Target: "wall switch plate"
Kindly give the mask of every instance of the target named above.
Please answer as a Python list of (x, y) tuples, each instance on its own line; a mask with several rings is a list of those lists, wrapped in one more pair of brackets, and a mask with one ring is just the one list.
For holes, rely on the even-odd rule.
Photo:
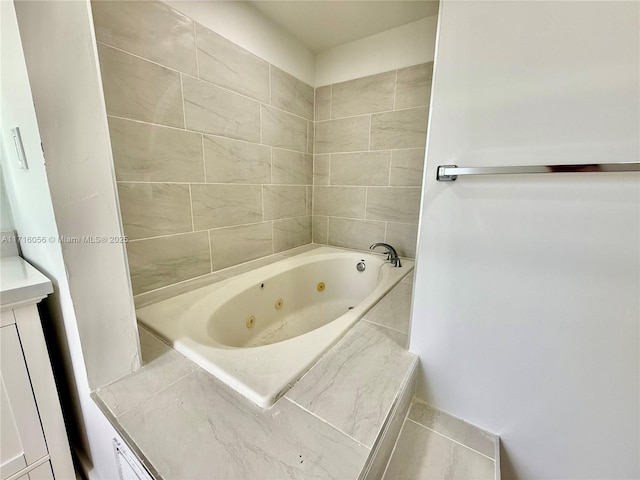
[(11, 131), (14, 143), (16, 150), (18, 161), (21, 169), (28, 170), (28, 165), (20, 133), (19, 127), (14, 127)]

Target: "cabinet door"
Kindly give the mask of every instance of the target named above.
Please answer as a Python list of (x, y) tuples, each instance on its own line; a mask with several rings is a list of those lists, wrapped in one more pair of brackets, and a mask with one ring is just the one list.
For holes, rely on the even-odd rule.
[[(34, 462), (46, 455), (47, 451), (38, 413), (16, 327), (14, 324), (0, 328), (0, 381), (2, 388), (0, 395), (0, 411), (1, 415), (0, 422), (2, 433), (2, 444), (0, 450), (0, 478), (4, 479), (15, 473), (21, 468)], [(18, 460), (22, 456), (24, 461)]]

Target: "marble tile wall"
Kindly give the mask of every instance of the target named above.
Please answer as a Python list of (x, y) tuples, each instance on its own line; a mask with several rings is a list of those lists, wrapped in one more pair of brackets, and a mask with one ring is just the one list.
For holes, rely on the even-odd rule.
[[(124, 230), (129, 239), (127, 246), (134, 296), (248, 261), (312, 242), (311, 206), (313, 177), (314, 89), (159, 1), (93, 1), (92, 6)], [(396, 177), (402, 178), (407, 159), (399, 162)]]
[(432, 62), (317, 88), (315, 94), (315, 126), (313, 180), (313, 242), (358, 249), (367, 249), (372, 242), (385, 241), (393, 245), (402, 256), (414, 257), (421, 192), (432, 70)]

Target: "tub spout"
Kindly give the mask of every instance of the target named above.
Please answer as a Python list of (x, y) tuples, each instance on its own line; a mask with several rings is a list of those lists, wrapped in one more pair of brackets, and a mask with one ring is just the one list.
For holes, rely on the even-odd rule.
[(391, 262), (394, 267), (402, 267), (401, 262), (399, 257), (394, 247), (386, 243), (378, 242), (374, 243), (370, 246), (370, 250), (374, 250), (377, 247), (384, 247), (386, 250), (385, 254), (387, 254), (387, 259)]

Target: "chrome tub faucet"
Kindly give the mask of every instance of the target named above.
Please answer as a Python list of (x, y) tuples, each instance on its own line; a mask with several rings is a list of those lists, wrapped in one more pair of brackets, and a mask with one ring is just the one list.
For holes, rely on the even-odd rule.
[(378, 242), (374, 243), (370, 246), (370, 250), (374, 250), (377, 247), (383, 247), (387, 250), (383, 253), (387, 254), (387, 260), (391, 262), (394, 267), (402, 267), (401, 262), (399, 257), (394, 247), (386, 243)]

